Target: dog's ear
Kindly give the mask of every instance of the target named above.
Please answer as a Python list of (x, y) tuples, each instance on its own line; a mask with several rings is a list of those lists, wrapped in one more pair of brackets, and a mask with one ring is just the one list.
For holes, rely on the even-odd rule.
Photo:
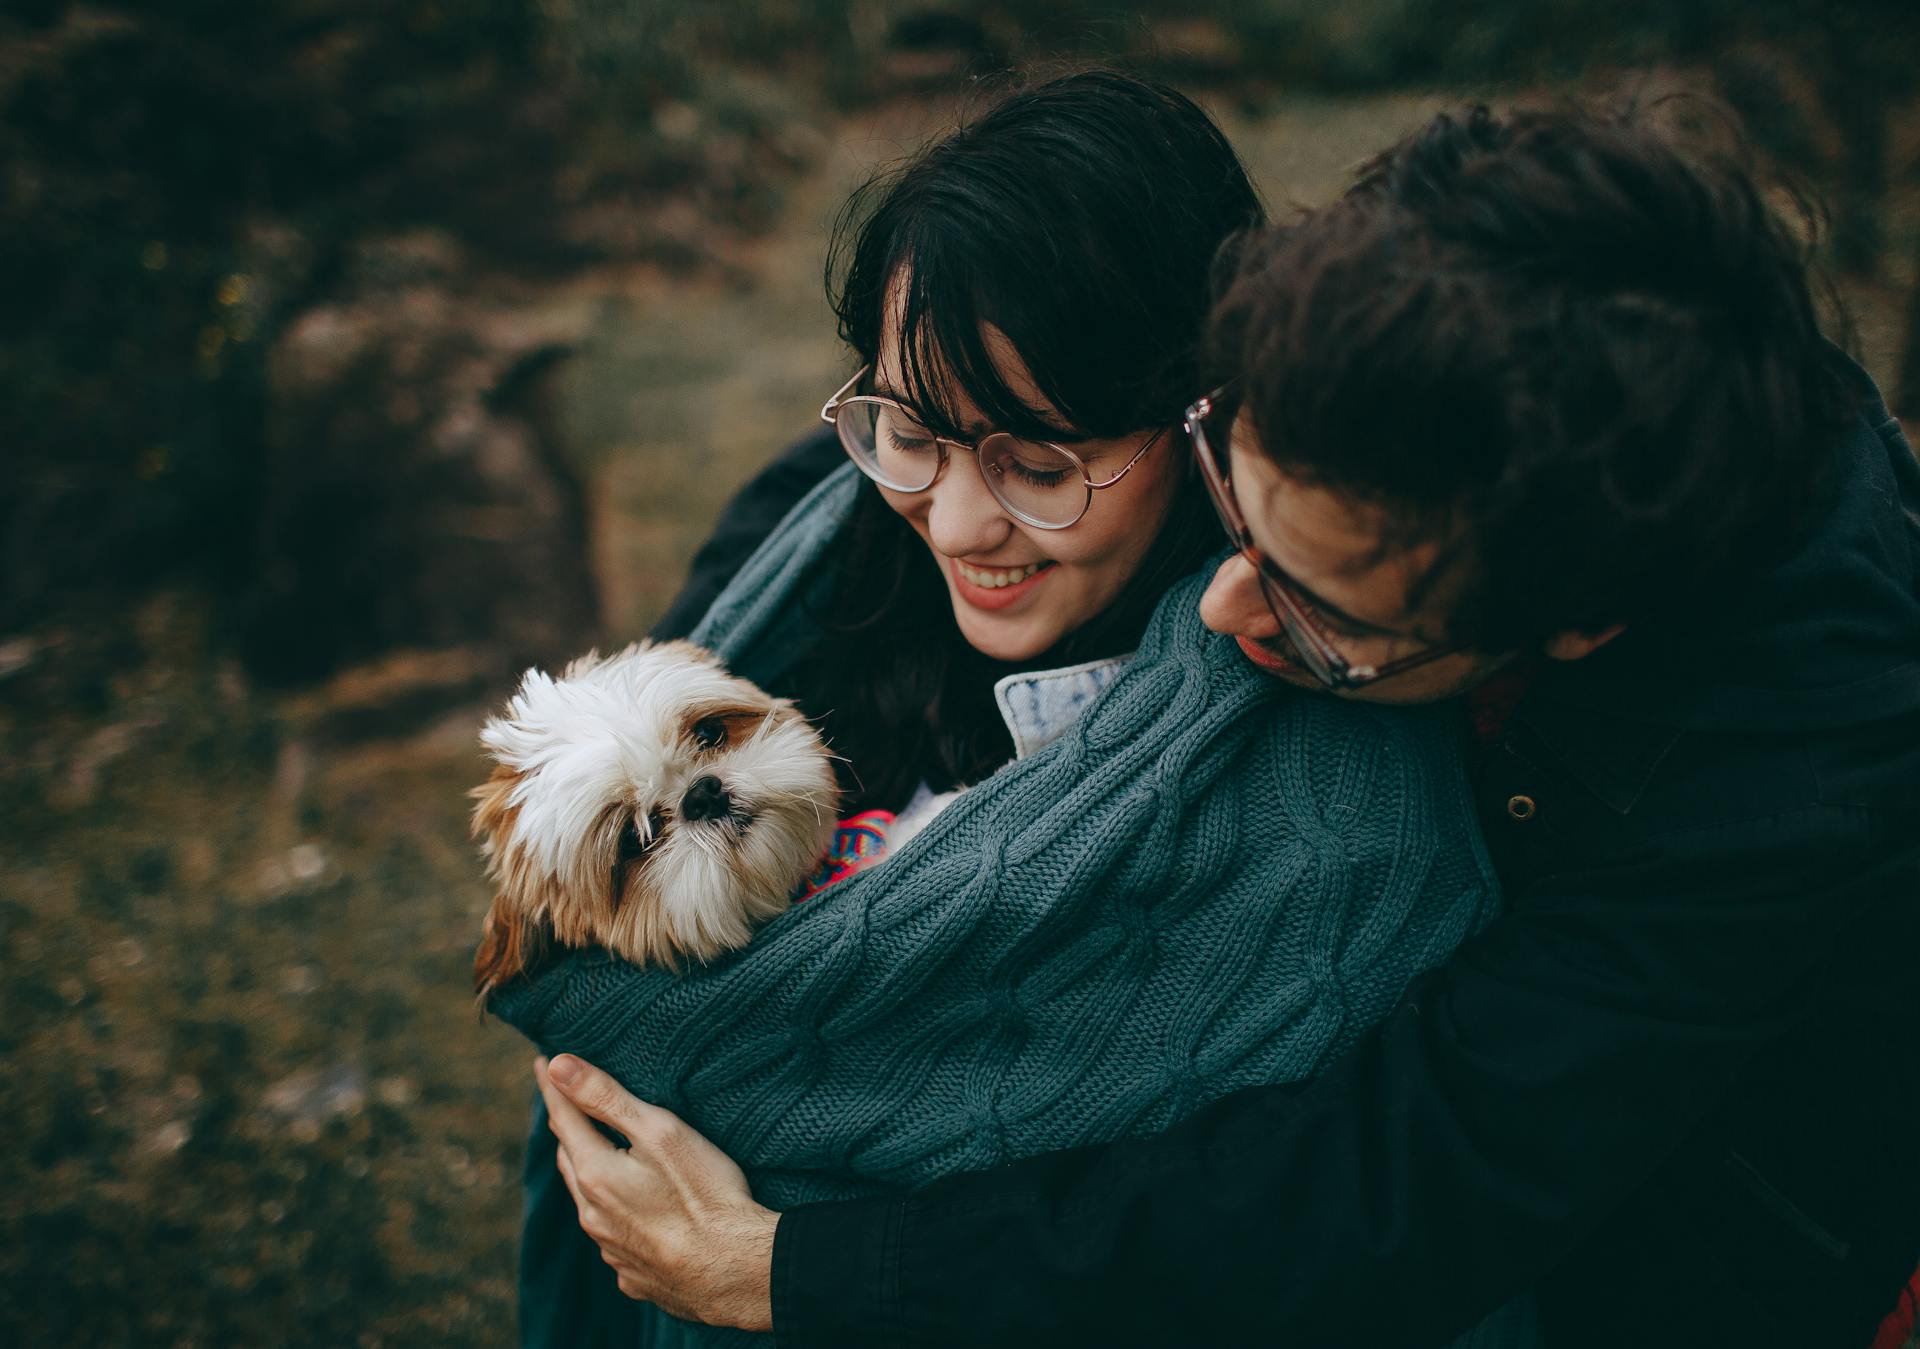
[(497, 857), (503, 851), (519, 808), (511, 799), (514, 789), (521, 779), (521, 774), (504, 764), (497, 764), (486, 782), (467, 793), (476, 802), (471, 821), (471, 835), (488, 845), (488, 855)]
[(510, 844), (519, 808), (511, 796), (522, 775), (500, 764), (486, 781), (470, 793), (476, 802), (471, 824), (473, 835), (481, 840), (489, 860), (489, 869), (499, 889), (487, 915), (474, 966), (474, 987), (482, 1012), (492, 990), (520, 975), (539, 957), (551, 935), (550, 925), (530, 888), (523, 857)]
[(479, 1005), (483, 1012), (488, 998), (495, 989), (519, 976), (541, 956), (551, 938), (551, 930), (544, 918), (531, 915), (503, 891), (494, 900), (486, 919), (483, 938), (476, 954), (474, 968), (474, 988)]

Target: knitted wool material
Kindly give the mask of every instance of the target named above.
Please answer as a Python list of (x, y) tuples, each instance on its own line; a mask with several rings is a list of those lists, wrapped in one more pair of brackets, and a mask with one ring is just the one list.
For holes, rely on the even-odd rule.
[[(1494, 914), (1498, 898), (1460, 763), (1457, 716), (1441, 708), (1394, 708), (1305, 695), (1266, 678), (1196, 617), (1203, 576), (1176, 585), (1154, 615), (1137, 654), (1062, 738), (968, 790), (897, 854), (832, 886), (765, 926), (741, 952), (679, 972), (630, 966), (598, 951), (570, 953), (494, 995), (493, 1010), (550, 1053), (572, 1052), (609, 1071), (637, 1096), (671, 1108), (741, 1163), (759, 1199), (773, 1208), (892, 1190), (1054, 1149), (1161, 1130), (1238, 1087), (1305, 1079), (1390, 1011), (1414, 976), (1437, 965)], [(695, 635), (740, 671), (776, 688), (795, 613), (855, 489), (850, 465), (803, 502), (742, 572)], [(724, 1342), (733, 1336), (657, 1317), (649, 1342)]]

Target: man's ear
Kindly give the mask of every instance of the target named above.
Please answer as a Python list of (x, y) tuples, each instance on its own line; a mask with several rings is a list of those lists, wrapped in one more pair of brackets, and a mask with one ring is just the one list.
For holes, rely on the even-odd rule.
[(1556, 634), (1544, 643), (1544, 654), (1553, 659), (1563, 661), (1575, 661), (1588, 656), (1620, 635), (1625, 628), (1625, 624), (1618, 624), (1596, 633), (1587, 633), (1568, 631)]

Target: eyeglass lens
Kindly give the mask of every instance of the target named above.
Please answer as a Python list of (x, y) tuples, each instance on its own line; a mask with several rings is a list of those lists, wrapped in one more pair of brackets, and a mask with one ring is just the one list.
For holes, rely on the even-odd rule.
[[(1015, 514), (1038, 523), (1064, 526), (1077, 521), (1086, 509), (1089, 493), (1078, 464), (1052, 446), (997, 432), (982, 439), (977, 448), (981, 474), (995, 498)], [(858, 465), (881, 484), (905, 492), (925, 490), (938, 476), (942, 448), (933, 433), (897, 406), (880, 400), (850, 399), (842, 403), (836, 415), (841, 439)]]
[(1294, 599), (1268, 570), (1253, 547), (1235, 502), (1221, 446), (1211, 441), (1206, 414), (1188, 419), (1187, 432), (1195, 447), (1210, 498), (1224, 529), (1254, 568), (1263, 599), (1284, 632), (1293, 653), (1315, 678), (1332, 687), (1344, 682), (1343, 672), (1337, 671), (1325, 652), (1321, 638)]

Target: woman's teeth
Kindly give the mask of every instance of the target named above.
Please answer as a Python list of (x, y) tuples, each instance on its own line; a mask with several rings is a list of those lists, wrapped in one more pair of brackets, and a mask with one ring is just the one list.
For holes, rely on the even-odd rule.
[(1041, 570), (1051, 563), (1036, 563), (1017, 568), (1001, 570), (976, 568), (956, 560), (956, 565), (961, 577), (971, 584), (983, 588), (1000, 588), (1016, 584)]

